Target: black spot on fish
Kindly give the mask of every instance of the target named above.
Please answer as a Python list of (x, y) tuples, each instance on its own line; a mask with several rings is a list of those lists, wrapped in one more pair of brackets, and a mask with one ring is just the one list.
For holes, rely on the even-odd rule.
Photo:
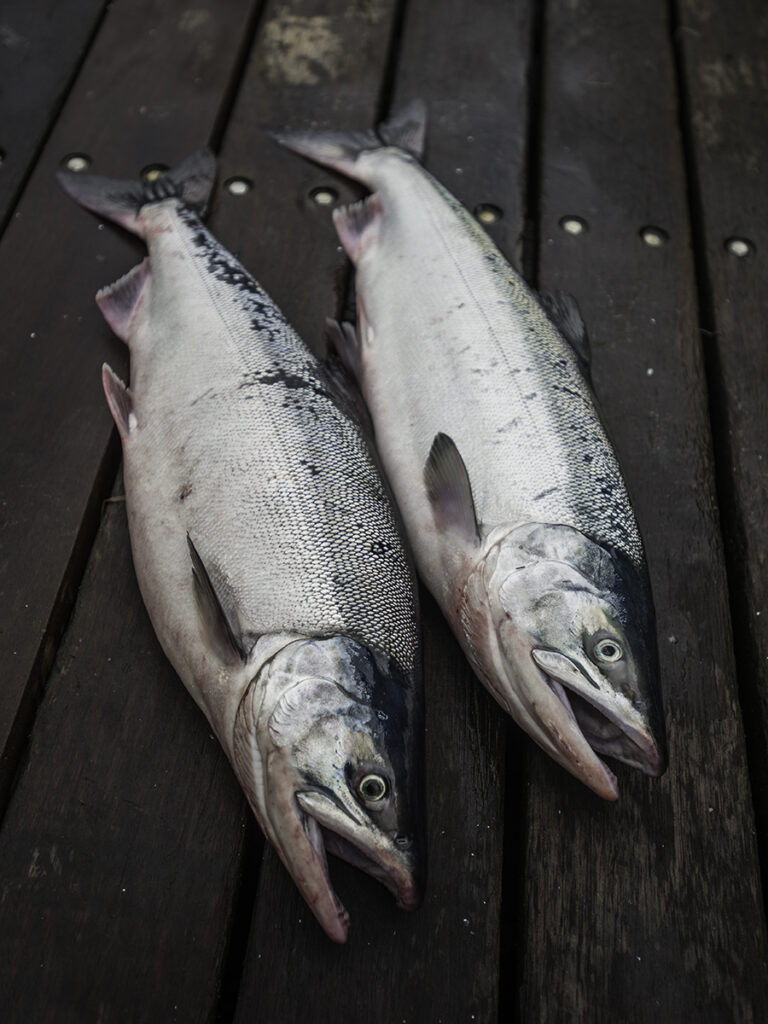
[(369, 544), (369, 549), (372, 554), (386, 554), (392, 550), (392, 545), (390, 542), (380, 541), (374, 541)]
[(304, 466), (310, 473), (314, 477), (319, 476), (321, 471), (317, 467), (316, 465), (312, 463), (305, 459), (300, 459), (300, 464)]
[(551, 494), (556, 492), (560, 489), (559, 485), (556, 485), (546, 490), (545, 490), (534, 496), (533, 500), (538, 500)]
[(192, 486), (186, 483), (182, 489), (179, 495), (179, 501), (182, 502), (191, 494), (192, 490)]

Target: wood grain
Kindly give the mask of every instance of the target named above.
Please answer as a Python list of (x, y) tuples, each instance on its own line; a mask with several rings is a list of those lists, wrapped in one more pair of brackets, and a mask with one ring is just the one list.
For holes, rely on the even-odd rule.
[(18, 195), (51, 126), (106, 6), (105, 0), (77, 0), (63, 4), (50, 0), (4, 0), (0, 26), (0, 229), (4, 227)]
[[(760, 1021), (766, 1017), (765, 938), (745, 753), (737, 696), (723, 560), (718, 525), (671, 50), (665, 3), (633, 2), (618, 6), (597, 0), (551, 3), (546, 18), (546, 75), (544, 84), (540, 275), (543, 288), (563, 287), (577, 296), (591, 334), (595, 385), (630, 488), (646, 542), (656, 604), (670, 752), (670, 771), (658, 782), (624, 770), (620, 774), (621, 800), (616, 806), (603, 805), (531, 749), (526, 862), (526, 949), (521, 1011), (524, 1021)], [(669, 236), (667, 245), (648, 247), (638, 233), (651, 224)], [(589, 230), (571, 237), (558, 224), (569, 214), (585, 218)]]
[[(765, 343), (768, 326), (765, 297), (768, 224), (764, 185), (768, 162), (765, 127), (768, 108), (768, 72), (765, 56), (768, 39), (768, 18), (762, 5), (743, 0), (723, 8), (686, 2), (679, 5), (678, 38), (682, 59), (693, 189), (696, 197), (704, 348), (708, 366), (715, 430), (719, 493), (727, 555), (737, 663), (749, 742), (750, 764), (764, 865), (768, 840), (768, 591), (765, 511), (768, 506), (768, 404), (765, 391), (768, 374), (768, 354)], [(750, 251), (742, 258), (728, 250), (732, 239), (746, 241)]]

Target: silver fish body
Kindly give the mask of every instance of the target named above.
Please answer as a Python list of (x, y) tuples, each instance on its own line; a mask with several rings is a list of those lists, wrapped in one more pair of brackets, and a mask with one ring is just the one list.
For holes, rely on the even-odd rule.
[(539, 301), (470, 214), (402, 146), (418, 147), (424, 116), (417, 108), (383, 129), (382, 136), (297, 133), (276, 135), (281, 144), (364, 183), (374, 192), (363, 203), (335, 212), (336, 231), (356, 267), (358, 330), (330, 325), (335, 345), (359, 379), (374, 425), (377, 445), (403, 516), (420, 573), (442, 608), (477, 673), (496, 698), (550, 755), (607, 799), (617, 798), (616, 779), (596, 752), (607, 754), (655, 775), (664, 770), (663, 725), (658, 704), (658, 674), (654, 618), (643, 548), (620, 468), (600, 420), (578, 354), (552, 322)]
[(334, 940), (345, 941), (349, 921), (328, 880), (326, 847), (383, 880), (404, 908), (417, 905), (422, 871), (421, 744), (422, 707), (416, 591), (400, 528), (343, 375), (311, 354), (264, 291), (204, 227), (197, 212), (207, 198), (216, 168), (211, 154), (201, 153), (151, 186), (71, 174), (62, 175), (62, 185), (77, 200), (145, 238), (150, 258), (96, 297), (105, 317), (131, 348), (130, 390), (105, 366), (104, 388), (122, 439), (126, 496), (134, 562), (143, 597), (163, 649), (222, 742), (257, 817), (321, 924)]

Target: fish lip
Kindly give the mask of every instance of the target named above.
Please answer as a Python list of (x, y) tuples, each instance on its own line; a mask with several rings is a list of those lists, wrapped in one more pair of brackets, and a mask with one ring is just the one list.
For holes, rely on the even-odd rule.
[[(319, 896), (313, 899), (309, 894), (305, 885), (289, 866), (289, 870), (305, 900), (328, 937), (336, 943), (343, 944), (347, 941), (350, 923), (350, 916), (339, 899), (330, 881), (326, 851), (322, 836), (322, 829), (313, 816), (307, 815), (297, 806), (298, 817), (312, 853), (312, 867), (309, 873), (313, 875), (316, 882), (321, 880), (324, 891), (325, 901)], [(283, 856), (279, 846), (278, 851)]]
[[(545, 648), (532, 648), (531, 653), (532, 659), (550, 687), (564, 705), (574, 723), (600, 763), (604, 764), (597, 752), (596, 745), (600, 744), (600, 737), (590, 736), (579, 721), (568, 696), (569, 692), (592, 707), (616, 727), (620, 734), (630, 740), (643, 756), (632, 761), (605, 750), (600, 751), (642, 771), (649, 776), (656, 777), (662, 775), (666, 767), (664, 756), (653, 735), (625, 721), (603, 701), (599, 700), (599, 690), (594, 694), (587, 690), (576, 689), (567, 679), (552, 673), (549, 665), (544, 665), (537, 655), (550, 652)], [(581, 676), (587, 678), (579, 665), (566, 655), (562, 655), (577, 669)]]
[(311, 819), (316, 823), (324, 844), (323, 859), (326, 883), (331, 888), (327, 865), (326, 851), (330, 852), (363, 871), (383, 884), (394, 895), (398, 908), (406, 910), (414, 910), (422, 903), (422, 896), (418, 882), (405, 862), (406, 858), (397, 851), (387, 851), (382, 844), (380, 848), (373, 844), (364, 844), (354, 831), (342, 832), (338, 827), (338, 820), (329, 815), (323, 814), (323, 800), (344, 811), (349, 819), (359, 826), (361, 822), (353, 817), (341, 803), (319, 788), (306, 788), (295, 792), (296, 802), (303, 819)]

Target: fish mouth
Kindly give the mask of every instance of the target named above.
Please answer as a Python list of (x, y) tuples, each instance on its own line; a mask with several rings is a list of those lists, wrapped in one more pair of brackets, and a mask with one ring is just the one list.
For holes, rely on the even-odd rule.
[(661, 775), (665, 769), (664, 757), (644, 718), (624, 696), (613, 692), (605, 693), (599, 682), (580, 665), (559, 652), (534, 648), (531, 655), (544, 680), (563, 706), (573, 726), (579, 730), (584, 741), (591, 749), (595, 757), (616, 783), (615, 777), (598, 755), (610, 757), (653, 777)]
[[(331, 883), (328, 866), (327, 853), (335, 855), (379, 881), (394, 895), (398, 907), (407, 910), (417, 909), (422, 899), (414, 864), (413, 842), (407, 837), (390, 837), (350, 811), (331, 795), (314, 788), (295, 792), (295, 800), (303, 830), (313, 854), (313, 886), (322, 890), (324, 898), (310, 905), (319, 922), (331, 939), (338, 942), (346, 942), (350, 917), (336, 895)], [(304, 893), (301, 876), (296, 875), (296, 881)]]

